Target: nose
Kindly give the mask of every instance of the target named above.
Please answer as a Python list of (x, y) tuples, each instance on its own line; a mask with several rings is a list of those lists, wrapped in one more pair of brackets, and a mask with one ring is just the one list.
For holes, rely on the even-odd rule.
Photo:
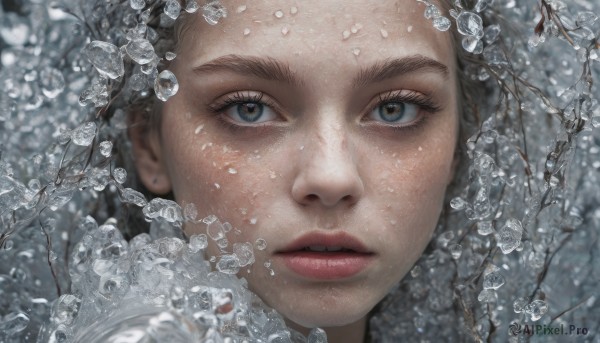
[(314, 205), (319, 204), (325, 207), (334, 207), (340, 204), (350, 205), (356, 203), (364, 193), (364, 185), (359, 173), (358, 166), (348, 140), (348, 130), (341, 125), (331, 124), (324, 124), (314, 133), (307, 136), (306, 143), (301, 151), (300, 157), (297, 161), (298, 171), (292, 185), (292, 196), (295, 201), (303, 205)]

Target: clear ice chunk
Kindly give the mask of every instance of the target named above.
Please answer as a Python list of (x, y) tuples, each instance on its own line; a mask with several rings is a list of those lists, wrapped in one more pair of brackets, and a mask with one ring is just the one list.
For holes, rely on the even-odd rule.
[(549, 308), (547, 303), (545, 301), (541, 300), (535, 300), (529, 304), (525, 306), (524, 311), (527, 314), (531, 316), (531, 321), (536, 321), (543, 317), (546, 312), (547, 312)]
[(474, 13), (466, 11), (462, 11), (456, 19), (457, 23), (458, 30), (462, 35), (480, 37), (483, 33), (483, 24), (482, 20), (480, 16)]
[(24, 313), (20, 312), (14, 312), (7, 314), (4, 318), (0, 318), (0, 330), (4, 335), (9, 336), (14, 335), (26, 329), (29, 324), (30, 320), (29, 316)]
[(130, 4), (131, 8), (135, 10), (139, 10), (144, 8), (146, 4), (145, 5), (145, 0), (130, 0)]
[(211, 25), (216, 25), (221, 18), (227, 17), (227, 11), (224, 7), (219, 0), (214, 0), (206, 4), (203, 8), (203, 16), (207, 23)]
[(498, 232), (496, 236), (498, 246), (499, 246), (504, 254), (508, 254), (517, 248), (520, 244), (523, 230), (521, 224), (518, 220), (512, 218), (507, 220), (505, 224)]
[(262, 238), (258, 238), (255, 242), (255, 245), (257, 249), (261, 251), (265, 250), (267, 246), (267, 242), (263, 239)]
[(239, 266), (242, 267), (255, 263), (255, 259), (253, 251), (253, 247), (251, 243), (246, 242), (244, 243), (234, 243), (233, 248), (233, 252), (237, 257), (239, 262)]
[(178, 0), (168, 0), (165, 5), (164, 8), (164, 13), (169, 17), (174, 20), (178, 18), (180, 14), (181, 10), (181, 6)]
[(122, 191), (121, 196), (122, 202), (134, 204), (140, 207), (143, 207), (147, 205), (147, 202), (143, 194), (138, 191), (135, 190), (130, 188), (126, 188)]
[(198, 234), (200, 235), (192, 235), (189, 240), (189, 247), (192, 252), (197, 252), (201, 250), (207, 248), (208, 244), (207, 236), (203, 234)]
[(194, 13), (198, 11), (200, 7), (200, 6), (196, 0), (188, 0), (186, 3), (185, 11), (188, 13)]
[(485, 289), (489, 289), (496, 290), (502, 286), (505, 282), (504, 278), (500, 273), (496, 272), (492, 272), (484, 276), (483, 287)]
[(498, 297), (496, 291), (491, 289), (484, 289), (479, 293), (478, 297), (478, 301), (482, 303), (494, 303), (496, 302)]
[(216, 265), (217, 270), (225, 274), (236, 274), (239, 270), (240, 267), (239, 260), (236, 255), (223, 255), (219, 260)]
[(154, 47), (148, 40), (144, 39), (133, 39), (125, 46), (125, 50), (127, 54), (132, 60), (141, 65), (147, 64), (152, 61), (155, 57)]
[(308, 343), (327, 343), (327, 337), (326, 333), (323, 329), (319, 328), (313, 328), (310, 332), (307, 338)]
[(104, 141), (99, 144), (99, 146), (100, 154), (105, 157), (110, 157), (112, 152), (113, 145), (111, 141)]
[(40, 74), (40, 83), (43, 93), (47, 98), (51, 99), (55, 98), (62, 93), (65, 87), (65, 81), (62, 73), (58, 70), (54, 68), (44, 68)]
[(93, 122), (86, 122), (78, 127), (72, 131), (70, 135), (73, 143), (80, 146), (89, 146), (93, 141), (95, 137), (97, 125)]
[(125, 70), (123, 60), (118, 47), (112, 44), (102, 41), (91, 41), (86, 47), (84, 51), (88, 59), (101, 75), (103, 75), (111, 79), (116, 79), (124, 75)]
[(443, 16), (438, 16), (433, 19), (433, 26), (438, 30), (443, 32), (449, 30), (450, 26), (451, 28), (451, 23), (449, 19)]
[(116, 181), (120, 184), (126, 183), (125, 182), (127, 178), (127, 173), (125, 169), (120, 167), (113, 169), (113, 175)]
[(162, 101), (167, 101), (171, 97), (176, 94), (179, 88), (178, 82), (175, 76), (172, 72), (168, 70), (163, 70), (157, 77), (154, 84), (154, 90), (158, 99)]

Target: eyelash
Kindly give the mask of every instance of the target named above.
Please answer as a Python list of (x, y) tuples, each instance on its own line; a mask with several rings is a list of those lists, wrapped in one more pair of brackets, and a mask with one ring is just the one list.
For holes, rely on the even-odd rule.
[[(209, 111), (218, 117), (220, 122), (224, 127), (233, 131), (237, 131), (247, 129), (257, 130), (266, 129), (268, 124), (259, 124), (246, 126), (235, 124), (227, 120), (222, 118), (223, 112), (232, 106), (239, 105), (250, 102), (262, 104), (273, 109), (275, 112), (280, 113), (276, 104), (268, 99), (262, 100), (265, 94), (261, 92), (238, 91), (217, 103), (208, 105)], [(401, 90), (379, 95), (377, 103), (371, 108), (370, 113), (382, 104), (395, 102), (415, 105), (428, 114), (433, 114), (443, 110), (440, 106), (436, 104), (430, 96), (413, 91)], [(428, 116), (422, 115), (415, 123), (402, 126), (389, 126), (390, 129), (401, 131), (408, 130), (416, 130), (420, 128)]]

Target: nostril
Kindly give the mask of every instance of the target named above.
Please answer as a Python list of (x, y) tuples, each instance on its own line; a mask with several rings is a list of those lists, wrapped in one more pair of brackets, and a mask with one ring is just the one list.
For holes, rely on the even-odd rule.
[(307, 201), (312, 202), (317, 200), (320, 198), (315, 194), (310, 194), (306, 196), (306, 200), (309, 200)]

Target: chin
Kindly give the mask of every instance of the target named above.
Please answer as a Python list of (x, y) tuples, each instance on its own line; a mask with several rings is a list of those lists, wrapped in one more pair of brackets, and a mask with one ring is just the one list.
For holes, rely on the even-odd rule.
[(376, 304), (349, 304), (332, 304), (332, 299), (327, 299), (315, 297), (313, 301), (308, 301), (305, 298), (303, 303), (295, 306), (290, 304), (284, 308), (276, 308), (288, 321), (305, 328), (313, 328), (317, 327), (322, 328), (347, 326), (354, 323), (365, 317)]

